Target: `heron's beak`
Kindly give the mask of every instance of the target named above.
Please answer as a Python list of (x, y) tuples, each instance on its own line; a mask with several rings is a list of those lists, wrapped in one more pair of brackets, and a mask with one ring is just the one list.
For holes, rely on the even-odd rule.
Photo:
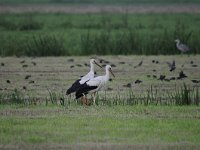
[(109, 69), (110, 72), (113, 76), (114, 78), (115, 76), (111, 69)]
[(100, 66), (95, 60), (94, 62), (95, 64), (101, 68), (102, 68), (101, 64)]

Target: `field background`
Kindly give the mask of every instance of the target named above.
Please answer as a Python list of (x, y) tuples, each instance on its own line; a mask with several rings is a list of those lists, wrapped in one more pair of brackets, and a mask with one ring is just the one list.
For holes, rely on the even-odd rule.
[[(0, 0), (0, 109), (0, 149), (200, 149), (200, 122), (199, 93), (200, 81), (200, 27), (200, 0), (178, 0), (172, 1), (158, 0), (57, 0)], [(79, 100), (74, 100), (74, 95), (68, 96), (64, 95), (67, 89), (77, 78), (89, 71), (89, 58), (94, 58), (103, 65), (108, 63), (112, 65), (116, 77), (112, 79), (104, 89), (98, 93), (97, 106), (82, 106)], [(174, 40), (178, 38), (190, 47), (191, 51), (186, 54), (181, 54), (176, 48)], [(176, 61), (176, 71), (170, 72), (167, 62)], [(181, 70), (188, 76), (183, 79), (177, 79)], [(98, 76), (104, 74), (105, 70), (95, 67)], [(166, 76), (164, 80), (159, 80), (162, 75)], [(142, 83), (135, 83), (138, 79)], [(137, 65), (142, 62), (141, 66)]]

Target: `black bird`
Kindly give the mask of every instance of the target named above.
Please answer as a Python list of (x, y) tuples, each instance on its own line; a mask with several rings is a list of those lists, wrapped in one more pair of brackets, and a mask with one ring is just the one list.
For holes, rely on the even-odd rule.
[(152, 75), (147, 75), (148, 78), (152, 77), (150, 76)]
[(76, 64), (76, 66), (81, 67), (83, 66), (80, 64)]
[(23, 68), (28, 67), (28, 66), (29, 65), (25, 64), (22, 66)]
[(137, 65), (133, 67), (136, 68), (142, 66), (143, 62), (143, 60)]
[(164, 80), (166, 76), (164, 75), (160, 75), (159, 79), (157, 79), (163, 81)]
[(126, 87), (131, 88), (132, 84), (131, 86), (131, 83), (129, 83), (125, 85), (122, 86)]
[(125, 62), (119, 62), (119, 64), (125, 64)]
[(192, 67), (198, 67), (198, 65), (194, 64), (193, 63)]
[(2, 62), (1, 61), (1, 66), (5, 66), (6, 65)]
[(191, 80), (193, 83), (200, 83), (200, 80), (196, 80), (195, 79)]
[(12, 82), (10, 80), (6, 80), (6, 82), (10, 84)]
[(32, 80), (28, 82), (31, 83), (29, 84), (34, 83), (36, 82)]
[(37, 65), (36, 62), (31, 62), (35, 67)]
[(176, 68), (175, 61), (174, 59), (172, 63), (168, 62), (167, 63), (170, 68), (170, 72), (174, 71)]
[(164, 81), (170, 82), (170, 79), (165, 78)]
[(116, 67), (116, 65), (115, 64), (111, 64), (111, 67)]
[(26, 74), (25, 79), (29, 79), (31, 76), (32, 75), (27, 75)]
[(157, 76), (155, 75), (153, 75), (153, 78), (157, 78)]
[(171, 77), (170, 80), (175, 80), (176, 78), (175, 77)]
[(154, 72), (156, 72), (156, 69), (151, 70)]
[(69, 59), (66, 61), (70, 62), (74, 62), (74, 59)]
[(74, 65), (71, 65), (70, 68), (74, 68)]
[(25, 63), (25, 60), (21, 60), (23, 61), (20, 61), (20, 63)]
[(135, 81), (135, 84), (139, 84), (143, 82), (142, 81), (138, 79)]
[(182, 70), (179, 74), (179, 78), (178, 76), (177, 79), (182, 79), (187, 77), (187, 74), (186, 76)]

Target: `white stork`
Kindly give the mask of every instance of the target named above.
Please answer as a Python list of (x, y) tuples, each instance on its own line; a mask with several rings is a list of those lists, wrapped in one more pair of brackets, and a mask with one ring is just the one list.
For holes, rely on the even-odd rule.
[(109, 80), (110, 76), (110, 72), (115, 78), (115, 76), (112, 71), (112, 69), (110, 65), (106, 65), (105, 70), (106, 68), (106, 74), (103, 76), (99, 76), (92, 79), (91, 79), (83, 84), (76, 92), (76, 99), (80, 98), (81, 97), (85, 99), (85, 95), (89, 94), (87, 93), (94, 94), (93, 100), (94, 104), (96, 104), (95, 101), (96, 96), (95, 98), (95, 96), (97, 91), (98, 91), (103, 87), (104, 87)]
[(189, 51), (189, 47), (186, 45), (182, 43), (181, 43), (179, 39), (177, 39), (175, 40), (177, 49), (181, 51), (181, 52), (185, 52)]
[(95, 60), (96, 59), (90, 59), (90, 72), (87, 73), (89, 74), (87, 74), (74, 82), (70, 88), (66, 91), (66, 95), (68, 95), (78, 90), (80, 86), (81, 86), (87, 81), (93, 78), (94, 78), (95, 74), (94, 69), (94, 64), (95, 64), (100, 67), (102, 68), (103, 67), (99, 65)]

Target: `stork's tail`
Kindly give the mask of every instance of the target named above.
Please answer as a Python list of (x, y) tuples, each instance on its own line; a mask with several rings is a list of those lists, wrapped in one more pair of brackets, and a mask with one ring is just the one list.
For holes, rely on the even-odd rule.
[(66, 91), (66, 95), (68, 95), (74, 92), (75, 92), (80, 88), (81, 84), (79, 83), (80, 79), (76, 81), (75, 81), (70, 88)]

